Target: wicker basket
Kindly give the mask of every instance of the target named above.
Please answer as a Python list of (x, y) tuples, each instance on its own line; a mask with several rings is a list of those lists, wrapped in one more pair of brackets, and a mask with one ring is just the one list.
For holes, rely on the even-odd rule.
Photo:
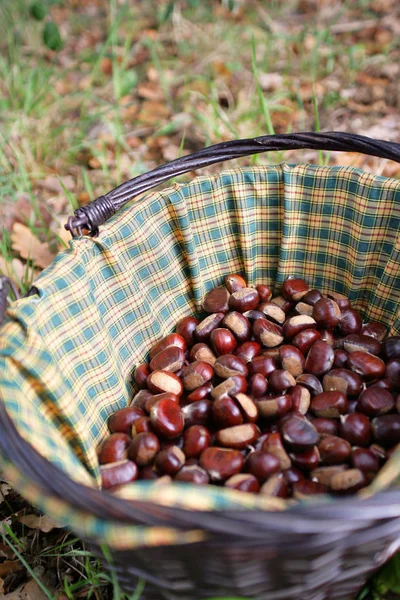
[[(335, 500), (327, 498), (295, 504), (211, 486), (200, 488), (186, 484), (158, 485), (152, 482), (139, 482), (127, 487), (124, 499), (100, 490), (96, 446), (105, 435), (107, 416), (129, 402), (133, 394), (132, 373), (135, 366), (147, 358), (148, 349), (155, 340), (171, 331), (181, 317), (199, 311), (202, 295), (230, 272), (241, 272), (252, 285), (266, 281), (277, 289), (288, 275), (304, 276), (312, 286), (348, 294), (353, 304), (368, 318), (383, 322), (394, 336), (400, 334), (400, 181), (377, 176), (352, 168), (285, 165), (229, 170), (156, 193), (122, 208), (132, 198), (174, 176), (215, 162), (271, 150), (306, 148), (359, 152), (400, 161), (400, 145), (342, 133), (306, 133), (233, 141), (211, 147), (164, 165), (123, 185), (76, 212), (66, 226), (77, 235), (38, 278), (28, 294), (10, 305), (0, 332), (0, 446), (2, 475), (28, 500), (83, 538), (99, 557), (103, 543), (112, 549), (112, 561), (124, 590), (134, 590), (139, 577), (147, 580), (143, 599), (188, 600), (230, 595), (269, 600), (304, 598), (313, 600), (353, 598), (369, 576), (400, 547), (400, 492), (397, 488), (399, 455), (397, 451), (364, 495)], [(83, 227), (91, 232), (82, 236)]]

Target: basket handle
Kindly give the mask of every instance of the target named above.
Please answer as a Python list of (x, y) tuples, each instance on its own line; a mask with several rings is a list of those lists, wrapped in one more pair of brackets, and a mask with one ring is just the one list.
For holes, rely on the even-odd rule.
[(321, 133), (306, 132), (302, 133), (263, 136), (255, 138), (229, 141), (210, 146), (192, 154), (174, 160), (136, 177), (124, 183), (88, 204), (74, 211), (74, 216), (69, 217), (68, 221), (64, 226), (73, 236), (82, 235), (82, 228), (88, 229), (91, 236), (97, 236), (99, 226), (103, 224), (125, 204), (133, 198), (171, 178), (209, 165), (231, 159), (269, 151), (275, 151), (295, 149), (311, 149), (333, 151), (357, 152), (400, 162), (400, 144), (348, 133), (336, 132), (327, 132)]

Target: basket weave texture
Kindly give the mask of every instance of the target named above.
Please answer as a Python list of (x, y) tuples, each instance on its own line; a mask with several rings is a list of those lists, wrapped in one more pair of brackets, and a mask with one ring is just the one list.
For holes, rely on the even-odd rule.
[[(33, 474), (32, 466), (3, 450), (0, 466), (6, 478), (34, 504), (91, 543), (95, 552), (103, 542), (113, 548), (121, 579), (128, 589), (142, 573), (150, 581), (145, 598), (198, 598), (231, 594), (270, 600), (297, 597), (300, 592), (308, 598), (347, 598), (364, 583), (367, 574), (394, 553), (400, 536), (400, 525), (391, 508), (376, 524), (373, 508), (360, 512), (363, 500), (306, 502), (299, 506), (211, 486), (200, 489), (185, 484), (160, 486), (140, 481), (126, 489), (132, 504), (98, 491), (99, 475), (96, 447), (107, 433), (107, 417), (130, 402), (133, 393), (132, 376), (135, 366), (147, 359), (148, 350), (155, 341), (173, 330), (180, 317), (201, 312), (201, 298), (229, 272), (242, 273), (251, 286), (264, 282), (276, 290), (290, 274), (305, 278), (312, 287), (345, 293), (367, 319), (382, 321), (393, 335), (400, 335), (400, 182), (347, 167), (323, 167), (284, 164), (274, 167), (255, 167), (223, 171), (215, 177), (199, 177), (190, 183), (156, 192), (118, 212), (96, 238), (84, 236), (74, 239), (34, 283), (38, 293), (12, 303), (0, 332), (0, 379), (1, 411), (9, 418), (25, 444), (30, 444), (41, 457), (44, 471), (49, 467), (49, 486)], [(372, 493), (397, 485), (399, 456), (397, 452), (371, 487)], [(85, 497), (104, 497), (107, 507), (96, 512), (90, 503), (85, 511)], [(53, 464), (61, 482), (61, 490), (50, 484)], [(82, 496), (73, 503), (69, 489)], [(379, 495), (368, 502), (379, 509)], [(400, 492), (393, 492), (393, 502), (400, 503)], [(388, 507), (392, 497), (386, 493)]]

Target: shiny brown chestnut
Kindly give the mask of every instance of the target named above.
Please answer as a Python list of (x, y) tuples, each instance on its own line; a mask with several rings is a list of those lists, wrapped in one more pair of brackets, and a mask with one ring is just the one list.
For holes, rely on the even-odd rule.
[(258, 408), (256, 402), (250, 397), (244, 393), (238, 393), (234, 395), (234, 399), (240, 409), (243, 416), (245, 422), (250, 423), (256, 423), (258, 416)]
[(284, 395), (262, 397), (255, 400), (259, 415), (263, 418), (279, 418), (284, 416), (290, 411), (292, 407), (292, 402), (290, 394), (282, 394)]
[(238, 393), (242, 393), (246, 392), (247, 386), (247, 382), (246, 378), (242, 375), (235, 375), (223, 380), (222, 382), (212, 389), (211, 394), (212, 398), (216, 400), (223, 397), (228, 395), (233, 396)]
[(297, 411), (304, 415), (308, 412), (310, 406), (311, 400), (311, 396), (310, 391), (305, 387), (297, 384), (290, 389), (290, 394), (292, 402), (292, 406), (293, 410)]
[(271, 300), (272, 296), (272, 292), (268, 286), (263, 284), (259, 284), (255, 287), (259, 295), (261, 303), (262, 302), (268, 302)]
[(301, 331), (293, 337), (292, 341), (292, 345), (298, 348), (303, 355), (305, 356), (311, 347), (316, 341), (321, 340), (321, 336), (320, 332), (316, 329), (309, 328), (311, 329), (305, 329)]
[(107, 437), (101, 445), (98, 452), (98, 459), (100, 464), (114, 463), (128, 458), (128, 448), (131, 442), (130, 436), (124, 433), (114, 433)]
[(197, 343), (191, 348), (189, 356), (190, 362), (196, 362), (194, 361), (202, 362), (206, 362), (212, 366), (213, 366), (217, 358), (207, 344), (203, 343)]
[(210, 400), (204, 399), (192, 403), (182, 407), (182, 414), (184, 418), (185, 427), (189, 427), (193, 425), (202, 425), (207, 426), (210, 420), (213, 403)]
[(248, 341), (250, 342), (245, 342), (239, 345), (234, 352), (234, 354), (241, 358), (245, 363), (251, 362), (254, 358), (260, 354), (262, 349), (261, 345), (257, 342), (253, 341)]
[[(286, 340), (291, 340), (297, 336), (301, 331), (309, 329), (316, 329), (317, 324), (314, 318), (307, 315), (299, 315), (288, 318), (283, 325), (283, 335)], [(293, 345), (299, 346), (293, 342)]]
[(260, 429), (253, 423), (247, 423), (230, 427), (219, 430), (216, 434), (216, 443), (221, 446), (240, 450), (253, 443), (260, 435)]
[(175, 476), (173, 481), (190, 483), (196, 485), (204, 485), (209, 484), (210, 478), (206, 470), (197, 465), (189, 465), (185, 464)]
[(225, 448), (209, 447), (200, 455), (200, 466), (206, 470), (212, 481), (224, 481), (234, 475), (239, 473), (242, 469), (244, 464), (244, 458), (241, 452), (237, 450)]
[(334, 358), (334, 352), (331, 346), (324, 341), (320, 340), (320, 341), (315, 342), (308, 352), (305, 364), (305, 370), (310, 373), (316, 376), (320, 376), (331, 370)]
[(364, 335), (368, 335), (375, 338), (381, 342), (385, 339), (387, 332), (387, 328), (381, 323), (374, 321), (367, 322), (362, 325), (361, 333)]
[(232, 293), (229, 299), (229, 308), (234, 311), (239, 311), (237, 312), (243, 313), (250, 310), (256, 309), (259, 303), (260, 299), (257, 289), (246, 287)]
[(189, 403), (198, 401), (203, 399), (209, 397), (209, 396), (214, 388), (213, 387), (212, 383), (210, 381), (205, 384), (195, 389), (189, 393), (186, 397), (186, 399)]
[(290, 456), (294, 466), (300, 469), (307, 471), (311, 471), (317, 467), (319, 463), (320, 459), (320, 454), (317, 446), (314, 447), (302, 452), (291, 453)]
[(214, 420), (218, 427), (222, 428), (225, 427), (232, 427), (243, 423), (243, 417), (238, 404), (234, 400), (228, 396), (222, 396), (214, 401), (212, 404), (212, 415)]
[(304, 373), (296, 378), (296, 384), (301, 385), (307, 388), (310, 392), (311, 396), (314, 396), (323, 392), (323, 387), (321, 383), (318, 378), (314, 375), (306, 373)]
[(267, 391), (268, 387), (268, 383), (265, 377), (259, 373), (254, 373), (250, 378), (248, 384), (248, 393), (255, 398), (258, 398), (265, 395)]
[(352, 334), (357, 334), (361, 332), (362, 326), (362, 318), (359, 312), (352, 308), (348, 308), (343, 310), (342, 309), (341, 318), (339, 324), (339, 328), (342, 334), (342, 335), (346, 336)]
[(302, 301), (312, 306), (314, 306), (318, 300), (319, 300), (323, 297), (321, 293), (318, 289), (311, 289), (302, 297)]
[(293, 484), (293, 497), (298, 500), (301, 500), (309, 496), (319, 495), (328, 493), (328, 487), (322, 483), (316, 481), (312, 481), (304, 479)]
[(293, 452), (303, 452), (309, 450), (318, 443), (320, 435), (317, 430), (311, 422), (294, 414), (284, 419), (280, 428), (283, 441), (286, 446)]
[(282, 294), (287, 300), (296, 302), (300, 300), (309, 290), (309, 286), (307, 282), (300, 278), (289, 278), (284, 281), (282, 288)]
[(283, 443), (282, 438), (280, 433), (271, 433), (264, 442), (261, 449), (272, 454), (277, 457), (280, 462), (280, 469), (283, 471), (288, 469), (292, 466), (290, 458), (286, 451)]
[(181, 379), (182, 379), (183, 387), (188, 391), (196, 390), (195, 389), (204, 385), (211, 380), (214, 374), (214, 370), (212, 366), (208, 363), (199, 361), (195, 361), (183, 368)]
[(356, 372), (343, 368), (337, 368), (329, 371), (323, 378), (323, 386), (325, 391), (341, 391), (351, 397), (358, 397), (362, 391), (364, 386), (364, 383), (361, 377)]
[(350, 354), (357, 351), (366, 352), (375, 355), (381, 354), (382, 348), (382, 344), (376, 339), (370, 336), (359, 334), (351, 334), (346, 336), (343, 340), (343, 348)]
[(304, 370), (305, 366), (305, 360), (304, 356), (298, 348), (293, 345), (285, 344), (279, 347), (279, 352), (282, 368), (288, 371), (292, 376), (296, 377), (302, 374)]
[(237, 346), (237, 342), (234, 335), (229, 329), (225, 328), (217, 328), (212, 331), (210, 337), (210, 341), (212, 345), (214, 351), (217, 356), (220, 356), (226, 354), (232, 354)]
[[(179, 406), (173, 400), (165, 399), (160, 401), (151, 409), (150, 416), (152, 425), (155, 431), (162, 436), (171, 439), (178, 437), (182, 433), (184, 426), (184, 415)], [(193, 403), (188, 406), (193, 406)]]
[(257, 319), (253, 324), (253, 333), (257, 341), (266, 347), (269, 348), (278, 346), (284, 339), (281, 326), (265, 319)]
[(135, 406), (131, 406), (123, 408), (115, 412), (109, 417), (108, 422), (108, 427), (111, 433), (121, 433), (130, 434), (132, 425), (138, 418), (146, 416), (143, 410)]
[(325, 435), (318, 444), (318, 448), (322, 464), (327, 465), (339, 465), (348, 461), (351, 455), (352, 448), (349, 442), (339, 437), (335, 436)]
[(294, 377), (288, 371), (281, 369), (277, 369), (272, 372), (269, 376), (268, 381), (268, 386), (271, 392), (278, 393), (282, 393), (287, 392), (288, 388), (292, 387), (296, 385), (296, 381)]
[(241, 473), (232, 476), (227, 480), (225, 481), (224, 486), (231, 489), (238, 490), (250, 493), (258, 493), (260, 489), (260, 485), (258, 479), (253, 475), (249, 473)]
[(176, 346), (183, 351), (187, 350), (186, 349), (186, 343), (183, 337), (175, 333), (171, 333), (162, 339), (152, 347), (149, 354), (151, 359), (157, 354), (162, 351), (172, 346)]
[(174, 476), (182, 468), (185, 463), (186, 458), (184, 453), (179, 447), (175, 446), (170, 446), (170, 447), (160, 450), (156, 456), (154, 464), (156, 468), (160, 473), (169, 475)]
[(254, 357), (248, 365), (251, 373), (253, 374), (259, 374), (266, 378), (270, 376), (270, 374), (278, 368), (278, 360), (272, 357), (264, 355)]
[(354, 446), (365, 447), (369, 445), (371, 438), (371, 425), (368, 417), (364, 414), (359, 413), (355, 413), (346, 415), (341, 417), (340, 430), (340, 436)]
[(339, 325), (341, 318), (341, 311), (337, 303), (332, 299), (324, 297), (317, 301), (313, 308), (313, 316), (319, 328), (331, 330), (335, 328)]
[(228, 311), (230, 294), (226, 287), (222, 286), (213, 288), (207, 292), (203, 300), (203, 307), (206, 312), (211, 313), (224, 313)]
[(160, 449), (160, 445), (158, 437), (154, 434), (149, 432), (145, 432), (137, 435), (133, 438), (128, 450), (128, 458), (136, 463), (138, 466), (143, 467), (153, 462), (156, 455)]
[(147, 378), (150, 373), (150, 368), (148, 364), (144, 363), (137, 366), (134, 373), (134, 379), (138, 387), (142, 389), (146, 387), (146, 384)]
[[(239, 343), (243, 343), (249, 340), (251, 336), (252, 330), (250, 321), (241, 313), (236, 311), (232, 311), (227, 313), (222, 322), (223, 326), (232, 332)], [(234, 345), (236, 346), (231, 350), (224, 353), (231, 353), (235, 349), (237, 344)]]
[(286, 481), (281, 473), (270, 476), (260, 489), (260, 495), (264, 496), (268, 496), (280, 498), (284, 499), (288, 498), (289, 494), (289, 487)]
[(374, 440), (385, 448), (389, 448), (394, 445), (400, 442), (400, 415), (391, 414), (377, 417), (372, 420), (372, 432)]
[(240, 358), (232, 354), (224, 354), (226, 355), (219, 356), (214, 364), (214, 370), (216, 374), (220, 377), (224, 379), (237, 375), (241, 375), (247, 377), (249, 372), (246, 363)]
[(367, 352), (359, 351), (349, 353), (348, 362), (349, 368), (361, 376), (367, 381), (368, 381), (384, 377), (386, 370), (386, 366), (382, 359)]
[(125, 460), (119, 461), (100, 466), (101, 485), (105, 489), (109, 489), (119, 485), (129, 483), (137, 479), (138, 475), (138, 466), (133, 462), (127, 459)]
[(184, 438), (183, 451), (184, 455), (188, 458), (195, 458), (199, 457), (204, 450), (210, 445), (211, 437), (208, 429), (203, 426), (198, 425), (194, 425), (186, 429), (184, 433)]
[(224, 282), (227, 289), (230, 293), (233, 293), (239, 291), (244, 288), (246, 287), (246, 282), (242, 276), (238, 274), (230, 274), (225, 277)]
[(318, 417), (335, 418), (339, 418), (341, 414), (346, 414), (348, 405), (346, 396), (342, 392), (336, 391), (331, 391), (327, 392), (324, 392), (313, 397), (311, 401), (311, 411)]
[(182, 349), (175, 346), (171, 346), (161, 351), (153, 357), (150, 363), (150, 370), (153, 371), (160, 370), (165, 371), (169, 371), (174, 373), (182, 368), (185, 360), (185, 355)]
[(151, 372), (147, 379), (147, 385), (150, 391), (156, 394), (167, 392), (171, 393), (177, 396), (181, 396), (183, 392), (183, 385), (181, 381), (177, 375), (168, 371), (158, 370)]
[(395, 389), (400, 389), (400, 358), (391, 358), (386, 364), (386, 377)]
[(195, 331), (196, 339), (200, 342), (205, 342), (210, 338), (211, 332), (219, 326), (224, 318), (225, 314), (222, 312), (217, 312), (219, 313), (214, 313), (203, 319), (197, 326)]
[(263, 302), (258, 306), (258, 310), (264, 313), (267, 319), (282, 325), (286, 319), (286, 315), (284, 311), (279, 307), (275, 304), (271, 302)]
[(345, 368), (347, 364), (347, 360), (348, 354), (344, 349), (339, 348), (334, 350), (334, 355), (333, 368)]
[(337, 493), (353, 493), (364, 487), (368, 484), (368, 480), (366, 476), (363, 472), (358, 469), (348, 469), (336, 474), (331, 478), (330, 485), (331, 489)]
[(373, 476), (379, 471), (380, 465), (378, 457), (370, 450), (366, 448), (354, 448), (352, 452), (351, 459), (352, 465), (353, 467)]
[(186, 346), (189, 350), (196, 342), (196, 337), (195, 333), (197, 325), (199, 324), (199, 320), (192, 316), (187, 316), (179, 321), (176, 327), (176, 333), (181, 336), (185, 340)]
[(339, 422), (334, 419), (323, 417), (317, 417), (313, 418), (311, 422), (319, 434), (326, 434), (335, 436), (339, 435)]
[(383, 415), (393, 410), (395, 406), (394, 398), (390, 391), (377, 387), (370, 387), (362, 392), (359, 397), (357, 411), (371, 417), (375, 417)]
[(395, 358), (400, 358), (400, 336), (391, 336), (393, 337), (386, 338), (383, 343), (382, 348), (384, 357), (388, 360)]
[(330, 487), (332, 477), (348, 469), (348, 465), (343, 464), (343, 465), (320, 466), (315, 469), (311, 472), (311, 476), (312, 480), (327, 486)]
[(256, 477), (259, 481), (264, 481), (273, 474), (280, 472), (280, 462), (276, 456), (266, 451), (260, 450), (251, 453), (248, 457), (245, 464), (247, 471)]
[(349, 298), (345, 295), (338, 292), (328, 292), (327, 297), (333, 300), (334, 300), (339, 307), (341, 311), (344, 310), (351, 308), (351, 303)]

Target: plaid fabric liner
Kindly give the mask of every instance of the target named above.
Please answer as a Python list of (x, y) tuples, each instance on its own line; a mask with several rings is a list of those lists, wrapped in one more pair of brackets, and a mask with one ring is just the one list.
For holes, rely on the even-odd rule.
[[(312, 287), (345, 293), (366, 318), (383, 322), (393, 334), (400, 334), (400, 182), (347, 167), (326, 167), (284, 165), (223, 171), (215, 177), (200, 177), (187, 184), (156, 192), (123, 208), (102, 228), (97, 238), (83, 237), (71, 240), (69, 249), (60, 253), (35, 282), (40, 294), (13, 302), (0, 332), (0, 393), (19, 432), (47, 459), (57, 464), (72, 478), (84, 485), (98, 485), (99, 477), (96, 448), (107, 433), (107, 416), (128, 404), (134, 392), (131, 381), (135, 366), (147, 359), (149, 348), (161, 337), (172, 331), (180, 317), (201, 311), (201, 300), (206, 291), (222, 282), (226, 273), (241, 272), (252, 286), (262, 282), (275, 286), (275, 293), (288, 275), (304, 277)], [(184, 535), (174, 529), (139, 527), (99, 521), (43, 494), (3, 457), (0, 461), (5, 478), (31, 502), (81, 536), (118, 548), (199, 540), (203, 534), (195, 530)], [(190, 485), (157, 486), (153, 483), (141, 482), (129, 486), (123, 496), (188, 508), (207, 510), (231, 507), (282, 510), (287, 503), (213, 487), (202, 488), (201, 500)], [(394, 484), (398, 477), (396, 455), (374, 484), (373, 491)]]

